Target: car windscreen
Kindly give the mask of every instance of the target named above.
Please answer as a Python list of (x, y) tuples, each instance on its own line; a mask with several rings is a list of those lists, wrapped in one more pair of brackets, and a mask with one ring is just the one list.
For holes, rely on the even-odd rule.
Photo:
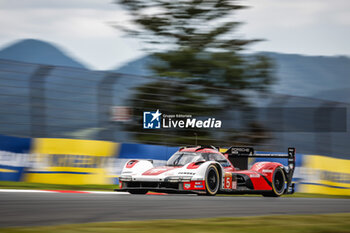
[(230, 165), (226, 158), (220, 154), (214, 153), (206, 153), (186, 152), (176, 152), (167, 162), (167, 166), (184, 166), (184, 165), (192, 162), (205, 161), (216, 161), (220, 163), (223, 167), (227, 167), (230, 166)]
[(175, 154), (171, 156), (169, 160), (167, 162), (167, 166), (182, 166), (188, 163), (200, 161), (204, 161), (204, 160), (199, 153), (187, 152), (176, 152)]
[(206, 161), (216, 161), (220, 163), (223, 167), (229, 167), (230, 165), (230, 164), (226, 158), (222, 155), (217, 153), (201, 153), (202, 158)]

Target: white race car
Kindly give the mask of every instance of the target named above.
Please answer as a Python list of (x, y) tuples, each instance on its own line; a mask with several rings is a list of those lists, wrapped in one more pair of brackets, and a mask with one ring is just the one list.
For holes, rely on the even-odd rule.
[[(292, 183), (292, 179), (295, 163), (295, 148), (289, 148), (287, 154), (255, 154), (253, 148), (249, 147), (231, 147), (223, 154), (216, 148), (212, 146), (198, 146), (194, 147), (185, 147), (181, 148), (167, 161), (166, 166), (154, 167), (151, 160), (129, 160), (125, 165), (119, 178), (120, 188), (115, 191), (126, 191), (132, 194), (145, 194), (149, 191), (172, 193), (194, 193), (208, 195), (215, 195), (218, 193), (240, 194), (245, 193), (257, 193), (266, 196), (279, 196), (283, 194), (294, 192), (294, 186)], [(274, 162), (256, 162), (248, 171), (248, 157), (261, 157), (284, 158), (288, 159), (288, 166), (284, 166), (280, 163)]]

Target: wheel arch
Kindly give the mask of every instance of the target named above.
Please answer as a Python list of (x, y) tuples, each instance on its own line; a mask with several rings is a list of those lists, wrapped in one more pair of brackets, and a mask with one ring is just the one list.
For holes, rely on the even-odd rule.
[(223, 189), (222, 188), (222, 182), (224, 174), (224, 170), (222, 166), (218, 163), (217, 162), (215, 163), (211, 163), (218, 169), (219, 177), (219, 190)]
[(275, 168), (273, 172), (272, 181), (272, 188), (273, 196), (280, 196), (284, 194), (286, 187), (285, 188), (285, 184), (286, 183), (282, 184), (284, 185), (281, 193), (279, 193), (276, 189), (275, 185), (274, 184), (274, 178), (277, 173), (276, 172), (277, 168), (278, 169), (281, 171), (282, 171), (283, 178), (284, 182), (285, 182), (286, 182), (286, 175), (283, 167), (279, 166), (275, 167)]

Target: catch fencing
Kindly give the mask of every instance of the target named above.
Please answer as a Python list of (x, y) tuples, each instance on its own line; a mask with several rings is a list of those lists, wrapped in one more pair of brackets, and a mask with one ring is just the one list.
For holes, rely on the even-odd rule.
[[(93, 140), (101, 140), (124, 143), (136, 143), (178, 146), (185, 144), (206, 143), (220, 146), (241, 145), (252, 145), (261, 150), (281, 151), (290, 146), (296, 147), (299, 152), (309, 154), (325, 154), (333, 157), (347, 158), (350, 150), (350, 137), (347, 111), (349, 104), (323, 100), (279, 94), (248, 95), (252, 108), (244, 107), (228, 102), (221, 102), (216, 99), (205, 100), (220, 106), (225, 106), (225, 111), (204, 113), (207, 105), (199, 100), (191, 102), (170, 99), (169, 95), (175, 96), (184, 84), (159, 78), (122, 74), (110, 72), (93, 71), (81, 69), (33, 64), (4, 60), (0, 60), (0, 134), (11, 136), (37, 138), (63, 138)], [(165, 129), (155, 130), (142, 130), (142, 111), (149, 111), (162, 110), (162, 106), (172, 110), (174, 114), (187, 114), (197, 116), (199, 112), (203, 112), (203, 116), (210, 116), (223, 121), (223, 127), (219, 129), (208, 129), (204, 130), (192, 129), (186, 129), (186, 134), (179, 133)], [(115, 120), (113, 110), (116, 106), (131, 110), (129, 120)], [(218, 99), (229, 99), (226, 89), (208, 87), (208, 93), (214, 93)], [(201, 88), (201, 84), (187, 84), (192, 91)]]

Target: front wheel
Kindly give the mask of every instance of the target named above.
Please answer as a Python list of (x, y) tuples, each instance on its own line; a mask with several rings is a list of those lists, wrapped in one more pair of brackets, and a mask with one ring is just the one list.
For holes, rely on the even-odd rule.
[(206, 194), (207, 195), (212, 196), (216, 195), (219, 189), (220, 179), (219, 173), (217, 167), (214, 165), (210, 165), (207, 169), (205, 178)]
[(285, 175), (282, 169), (282, 168), (279, 167), (274, 170), (272, 181), (272, 191), (262, 194), (263, 196), (270, 197), (278, 197), (282, 195), (285, 191), (286, 183), (285, 185), (286, 181)]
[(147, 190), (129, 190), (128, 192), (131, 194), (136, 194), (143, 195), (147, 193), (149, 191)]

